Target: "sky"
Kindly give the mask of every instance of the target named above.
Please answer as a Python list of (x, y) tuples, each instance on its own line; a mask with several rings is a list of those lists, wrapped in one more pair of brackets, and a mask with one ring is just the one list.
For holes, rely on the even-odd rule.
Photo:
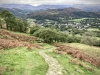
[(100, 4), (100, 0), (0, 0), (0, 4), (28, 4), (36, 6), (38, 5), (47, 4)]

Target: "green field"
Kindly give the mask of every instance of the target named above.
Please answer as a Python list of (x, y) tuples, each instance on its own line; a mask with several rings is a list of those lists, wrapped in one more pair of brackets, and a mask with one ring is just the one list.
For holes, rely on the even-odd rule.
[(68, 21), (79, 22), (83, 20), (87, 18), (82, 18), (80, 19), (76, 19), (70, 20)]
[(95, 28), (89, 28), (88, 31), (100, 31), (99, 29)]
[(4, 50), (0, 50), (0, 73), (2, 73), (4, 75), (46, 75), (46, 74), (48, 67), (48, 66), (44, 60), (38, 53), (39, 52), (35, 50), (33, 51), (28, 51), (27, 48), (13, 48), (15, 49)]

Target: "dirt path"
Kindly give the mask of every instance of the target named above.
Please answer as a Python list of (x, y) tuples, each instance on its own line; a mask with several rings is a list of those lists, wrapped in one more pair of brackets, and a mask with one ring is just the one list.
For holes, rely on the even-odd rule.
[(53, 48), (52, 48), (48, 50), (43, 50), (38, 53), (42, 56), (43, 56), (43, 57), (48, 65), (49, 65), (49, 67), (48, 71), (46, 75), (62, 75), (62, 67), (58, 62), (57, 60), (52, 57), (47, 55), (45, 52), (48, 51), (52, 51)]

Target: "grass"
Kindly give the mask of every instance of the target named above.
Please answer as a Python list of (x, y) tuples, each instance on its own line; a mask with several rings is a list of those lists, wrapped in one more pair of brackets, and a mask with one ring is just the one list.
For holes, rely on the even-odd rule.
[(77, 48), (84, 52), (86, 54), (92, 57), (94, 57), (100, 60), (100, 48), (98, 47), (91, 46), (83, 44), (77, 43), (69, 43), (71, 44), (66, 44), (72, 47)]
[(2, 73), (4, 75), (46, 75), (47, 69), (48, 69), (48, 65), (47, 65), (42, 57), (38, 54), (38, 50), (36, 51), (37, 50), (32, 51), (28, 51), (27, 48), (23, 47), (25, 48), (16, 48), (8, 50), (0, 50), (0, 73)]
[(88, 31), (100, 31), (98, 28), (89, 28)]
[[(95, 67), (90, 66), (88, 63), (85, 63), (81, 61), (81, 63), (82, 63), (86, 66), (89, 66), (90, 68), (94, 68), (94, 71), (92, 72), (88, 70), (84, 67), (80, 66), (76, 64), (70, 63), (70, 58), (73, 58), (69, 55), (65, 54), (58, 54), (54, 52), (47, 52), (47, 54), (53, 57), (57, 60), (58, 60), (58, 62), (62, 65), (63, 69), (63, 75), (99, 75), (100, 73), (100, 69), (98, 69)], [(80, 62), (79, 60), (76, 62)]]
[(70, 21), (79, 22), (87, 18), (80, 18), (82, 19), (78, 19), (68, 20)]

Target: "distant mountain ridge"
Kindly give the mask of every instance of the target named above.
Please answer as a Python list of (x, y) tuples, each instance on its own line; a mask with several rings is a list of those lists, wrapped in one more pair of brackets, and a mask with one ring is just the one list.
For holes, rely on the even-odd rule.
[[(82, 4), (68, 5), (44, 5), (34, 6), (27, 4), (3, 4), (5, 5), (0, 5), (0, 11), (4, 9), (6, 9), (13, 13), (14, 15), (22, 18), (27, 19), (27, 17), (28, 17), (32, 18), (33, 16), (33, 18), (37, 16), (38, 16), (39, 19), (39, 14), (41, 18), (41, 15), (43, 19), (43, 17), (47, 17), (46, 15), (51, 15), (51, 17), (56, 16), (55, 18), (60, 15), (61, 16), (65, 17), (65, 16), (80, 17), (100, 17), (100, 7), (99, 9), (100, 5), (98, 4), (99, 5), (92, 4), (88, 5), (90, 4)], [(50, 16), (48, 16), (49, 19)]]
[(100, 4), (74, 4), (76, 5), (72, 5), (72, 7), (81, 9), (81, 10), (89, 12), (100, 12)]
[(58, 9), (69, 8), (69, 7), (81, 9), (81, 10), (89, 12), (100, 12), (100, 4), (76, 4), (62, 5), (64, 4), (60, 5), (44, 5), (34, 6), (27, 4), (2, 4), (4, 5), (0, 5), (0, 7), (7, 8), (11, 8), (9, 9), (15, 8), (23, 10), (43, 10), (54, 9)]
[(0, 7), (13, 9), (13, 8), (25, 10), (26, 9), (33, 10), (34, 6), (27, 4), (4, 4), (0, 6)]
[(33, 18), (38, 20), (45, 19), (43, 20), (48, 19), (54, 20), (52, 19), (58, 20), (58, 18), (67, 18), (71, 17), (76, 18), (100, 18), (100, 12), (87, 12), (77, 8), (68, 7), (70, 8), (56, 9), (50, 9), (42, 11), (33, 12), (29, 14), (28, 15), (29, 18)]

